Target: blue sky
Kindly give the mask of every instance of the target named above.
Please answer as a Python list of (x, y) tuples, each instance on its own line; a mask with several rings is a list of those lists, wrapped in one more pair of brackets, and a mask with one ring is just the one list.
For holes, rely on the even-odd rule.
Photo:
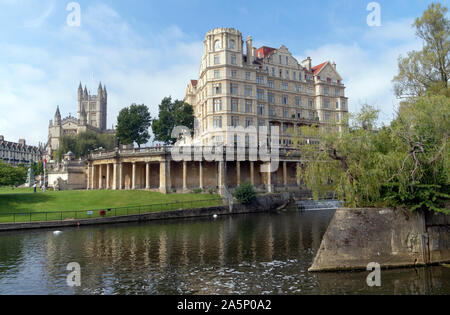
[[(356, 111), (366, 101), (380, 109), (382, 122), (392, 120), (397, 102), (393, 96), (391, 81), (397, 70), (397, 59), (399, 55), (421, 47), (421, 43), (415, 36), (411, 25), (415, 17), (419, 17), (432, 1), (418, 0), (377, 1), (381, 8), (381, 27), (369, 27), (366, 21), (368, 1), (351, 0), (319, 1), (246, 1), (230, 0), (150, 1), (146, 0), (118, 1), (77, 1), (81, 8), (81, 27), (68, 26), (66, 6), (71, 1), (51, 0), (0, 0), (0, 132), (9, 142), (24, 138), (31, 144), (47, 141), (47, 125), (59, 104), (63, 116), (76, 113), (76, 90), (81, 80), (91, 92), (96, 92), (99, 80), (108, 88), (108, 125), (113, 126), (120, 109), (133, 103), (144, 103), (150, 107), (153, 116), (157, 116), (157, 106), (164, 96), (171, 95), (175, 98), (183, 98), (188, 79), (197, 78), (204, 36), (210, 29), (217, 27), (234, 27), (241, 31), (244, 37), (251, 35), (256, 46), (266, 45), (277, 48), (284, 44), (299, 60), (311, 55), (314, 65), (330, 59), (336, 62), (338, 71), (345, 80), (350, 111)], [(446, 6), (450, 1), (441, 1)]]

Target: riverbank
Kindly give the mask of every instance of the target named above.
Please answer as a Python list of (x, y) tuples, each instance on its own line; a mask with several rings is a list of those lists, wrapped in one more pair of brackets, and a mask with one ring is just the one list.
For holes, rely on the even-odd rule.
[(234, 214), (265, 212), (274, 210), (293, 198), (304, 196), (305, 192), (300, 191), (294, 193), (268, 194), (257, 196), (253, 202), (249, 205), (235, 204), (231, 207), (226, 205), (189, 209), (176, 210), (172, 211), (163, 211), (139, 214), (116, 216), (87, 219), (80, 219), (78, 220), (72, 219), (57, 221), (13, 223), (0, 224), (0, 231), (8, 231), (34, 229), (56, 228), (91, 225), (110, 224), (132, 222), (143, 222), (147, 221), (199, 217), (212, 216), (216, 215), (220, 216)]
[(380, 264), (381, 268), (389, 268), (419, 266), (450, 262), (450, 216), (441, 214), (437, 215), (430, 213), (411, 212), (407, 209), (375, 209), (371, 208), (357, 209), (342, 208), (337, 210), (326, 231), (320, 247), (309, 271), (365, 270), (371, 261)]

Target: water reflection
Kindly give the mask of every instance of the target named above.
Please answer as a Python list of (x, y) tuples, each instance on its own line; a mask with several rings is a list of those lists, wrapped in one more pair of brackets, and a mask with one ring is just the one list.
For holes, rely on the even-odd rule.
[[(293, 212), (245, 215), (229, 217), (159, 222), (140, 224), (107, 226), (65, 230), (56, 238), (51, 231), (45, 231), (10, 234), (0, 234), (0, 294), (175, 294), (318, 294), (381, 293), (402, 294), (417, 293), (422, 294), (449, 293), (450, 269), (441, 267), (418, 269), (405, 269), (382, 271), (382, 288), (368, 288), (365, 283), (366, 273), (334, 273), (312, 274), (307, 272), (333, 213), (332, 211), (316, 211), (303, 213)], [(81, 287), (72, 289), (66, 285), (66, 265), (71, 262), (79, 262), (82, 269)]]

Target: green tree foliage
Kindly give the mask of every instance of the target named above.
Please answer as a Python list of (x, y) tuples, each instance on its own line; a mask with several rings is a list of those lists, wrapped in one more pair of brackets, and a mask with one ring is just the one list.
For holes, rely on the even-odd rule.
[(8, 164), (4, 163), (0, 161), (0, 186), (19, 186), (25, 183), (27, 174), (27, 169), (23, 167), (14, 167)]
[(33, 172), (35, 176), (40, 175), (42, 175), (44, 172), (43, 165), (43, 161), (40, 161), (36, 163), (33, 163), (32, 168), (33, 166)]
[(417, 18), (413, 26), (416, 28), (416, 35), (424, 41), (424, 45), (422, 50), (409, 52), (407, 58), (400, 57), (398, 62), (399, 66), (399, 74), (393, 79), (396, 95), (401, 98), (406, 98), (422, 96), (428, 91), (435, 93), (450, 95), (448, 83), (450, 76), (450, 21), (446, 16), (447, 12), (447, 8), (433, 2), (423, 14), (421, 18)]
[(152, 128), (156, 141), (160, 141), (166, 144), (173, 144), (178, 140), (172, 137), (172, 130), (178, 126), (184, 126), (193, 131), (194, 125), (194, 112), (192, 106), (182, 101), (178, 100), (172, 101), (172, 97), (165, 97), (159, 106), (159, 114), (158, 119), (153, 119)]
[(75, 135), (68, 135), (61, 137), (60, 141), (60, 145), (59, 149), (55, 153), (55, 160), (61, 160), (65, 154), (71, 151), (75, 156), (77, 158), (83, 157), (89, 154), (89, 152), (101, 147), (107, 150), (112, 150), (115, 146), (115, 136), (110, 134), (101, 134), (90, 131), (86, 131)]
[(141, 105), (132, 104), (128, 109), (128, 107), (121, 110), (117, 119), (117, 127), (116, 136), (120, 138), (120, 142), (124, 144), (131, 144), (135, 142), (139, 147), (144, 144), (148, 142), (150, 138), (149, 129), (150, 128), (152, 119), (149, 110), (147, 106), (143, 104)]
[(256, 192), (255, 189), (251, 183), (243, 183), (238, 186), (235, 190), (233, 195), (240, 203), (245, 204), (249, 204), (253, 201), (256, 196)]

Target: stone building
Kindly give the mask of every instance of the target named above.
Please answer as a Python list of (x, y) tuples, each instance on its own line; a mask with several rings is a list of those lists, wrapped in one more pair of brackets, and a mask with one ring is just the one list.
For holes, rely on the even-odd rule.
[(85, 132), (89, 130), (94, 132), (101, 133), (112, 132), (111, 130), (107, 130), (107, 92), (106, 87), (102, 87), (100, 82), (97, 95), (91, 95), (87, 90), (85, 85), (84, 91), (80, 82), (77, 93), (78, 99), (77, 104), (77, 118), (70, 116), (62, 119), (58, 105), (54, 118), (49, 124), (48, 141), (46, 152), (47, 156), (51, 159), (53, 156), (53, 152), (59, 149), (60, 141), (60, 137), (67, 135), (75, 135), (81, 132)]
[(6, 141), (4, 140), (4, 136), (0, 136), (0, 160), (11, 165), (16, 166), (20, 164), (28, 165), (39, 162), (42, 158), (43, 150), (43, 146), (32, 146), (26, 145), (26, 141), (20, 138), (18, 143)]
[[(284, 45), (277, 49), (265, 46), (259, 48), (253, 47), (252, 37), (248, 36), (244, 45), (242, 34), (238, 30), (231, 28), (216, 28), (206, 34), (198, 79), (189, 81), (186, 91), (185, 101), (193, 106), (198, 125), (197, 135), (193, 141), (203, 145), (211, 145), (215, 143), (229, 143), (228, 139), (244, 142), (243, 135), (232, 136), (228, 134), (233, 127), (265, 126), (269, 128), (277, 125), (280, 129), (280, 146), (288, 147), (292, 145), (291, 134), (288, 130), (295, 131), (299, 126), (317, 124), (323, 126), (332, 121), (340, 123), (348, 110), (348, 100), (345, 96), (345, 87), (334, 62), (327, 61), (313, 67), (311, 58), (298, 62)], [(246, 135), (245, 142), (249, 141)]]

